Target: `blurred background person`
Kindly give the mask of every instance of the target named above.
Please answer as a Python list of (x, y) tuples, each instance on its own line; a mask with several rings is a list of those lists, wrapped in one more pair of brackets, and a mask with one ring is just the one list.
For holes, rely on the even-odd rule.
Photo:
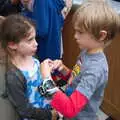
[[(30, 18), (34, 21), (35, 21), (37, 31), (37, 35), (36, 37), (38, 44), (37, 57), (38, 57), (40, 61), (42, 61), (47, 58), (49, 58), (53, 60), (62, 58), (63, 49), (62, 48), (61, 33), (64, 22), (64, 19), (67, 14), (67, 11), (71, 9), (70, 8), (72, 4), (72, 0), (21, 0), (22, 6), (23, 4), (22, 14)], [(62, 9), (66, 7), (69, 7), (69, 9), (65, 10)], [(66, 15), (65, 13), (66, 10)], [(70, 3), (71, 1), (71, 5)]]

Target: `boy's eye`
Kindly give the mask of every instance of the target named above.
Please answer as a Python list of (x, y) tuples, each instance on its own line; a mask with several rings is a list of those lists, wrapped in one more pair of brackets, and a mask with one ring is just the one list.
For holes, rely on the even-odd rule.
[(77, 34), (82, 34), (84, 32), (80, 31), (76, 31)]
[(84, 32), (79, 32), (81, 34)]
[(84, 32), (81, 30), (75, 30), (76, 33), (82, 34)]
[(77, 31), (81, 34), (84, 32), (81, 30)]

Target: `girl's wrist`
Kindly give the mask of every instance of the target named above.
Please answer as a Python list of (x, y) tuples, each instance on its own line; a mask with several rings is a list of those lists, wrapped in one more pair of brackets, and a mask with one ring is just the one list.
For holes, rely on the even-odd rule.
[(41, 77), (44, 79), (42, 80), (49, 80), (47, 79), (51, 80), (52, 80), (52, 79), (51, 75), (45, 75)]

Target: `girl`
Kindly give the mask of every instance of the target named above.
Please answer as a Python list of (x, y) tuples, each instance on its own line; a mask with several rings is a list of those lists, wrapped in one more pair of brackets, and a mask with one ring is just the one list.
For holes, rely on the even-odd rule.
[(38, 93), (38, 86), (41, 84), (42, 80), (39, 67), (39, 61), (35, 58), (33, 56), (35, 53), (37, 49), (37, 45), (38, 45), (35, 39), (36, 34), (34, 24), (28, 19), (22, 16), (18, 15), (10, 15), (5, 19), (1, 26), (1, 30), (2, 32), (1, 36), (2, 42), (1, 40), (2, 46), (5, 50), (8, 56), (7, 68), (6, 77), (6, 93), (8, 97), (8, 98), (14, 107), (21, 119), (34, 120), (48, 120), (55, 119), (56, 115), (57, 115), (55, 111), (54, 110), (50, 110), (49, 100), (46, 99)]

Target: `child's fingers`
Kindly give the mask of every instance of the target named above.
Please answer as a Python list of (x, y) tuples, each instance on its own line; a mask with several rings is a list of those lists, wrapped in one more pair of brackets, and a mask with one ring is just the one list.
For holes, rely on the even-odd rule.
[(62, 65), (62, 61), (60, 60), (55, 60), (54, 63), (54, 69), (59, 69)]

